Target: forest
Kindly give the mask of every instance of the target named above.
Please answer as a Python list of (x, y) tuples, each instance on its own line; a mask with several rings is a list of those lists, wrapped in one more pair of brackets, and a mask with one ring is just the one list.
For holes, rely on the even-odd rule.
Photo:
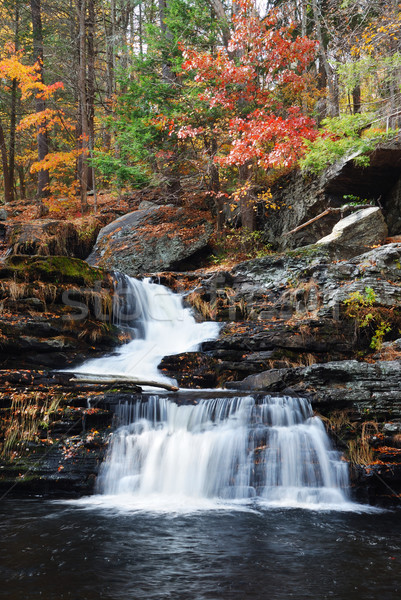
[(98, 192), (107, 191), (114, 200), (134, 190), (155, 190), (175, 205), (202, 204), (211, 208), (220, 230), (231, 211), (237, 210), (241, 226), (253, 231), (258, 209), (276, 209), (270, 194), (271, 185), (291, 169), (302, 169), (306, 176), (317, 173), (346, 154), (357, 152), (362, 167), (369, 159), (367, 153), (384, 141), (396, 137), (400, 121), (401, 47), (400, 32), (401, 14), (396, 0), (290, 0), (274, 2), (199, 0), (2, 0), (0, 7), (1, 27), (0, 76), (0, 141), (2, 170), (0, 200), (6, 205), (23, 201), (34, 206), (31, 215), (40, 216), (65, 212), (78, 216), (97, 210)]

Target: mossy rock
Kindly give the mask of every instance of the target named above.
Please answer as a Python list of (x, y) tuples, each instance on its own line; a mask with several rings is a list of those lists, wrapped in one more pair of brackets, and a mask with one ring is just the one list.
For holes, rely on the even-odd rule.
[(0, 270), (0, 279), (4, 279), (12, 277), (21, 281), (32, 281), (37, 280), (46, 281), (50, 281), (54, 283), (70, 283), (80, 285), (93, 286), (96, 281), (105, 279), (105, 271), (100, 268), (95, 268), (90, 266), (85, 262), (79, 259), (63, 256), (47, 256), (49, 257), (35, 256), (16, 255), (8, 258)]

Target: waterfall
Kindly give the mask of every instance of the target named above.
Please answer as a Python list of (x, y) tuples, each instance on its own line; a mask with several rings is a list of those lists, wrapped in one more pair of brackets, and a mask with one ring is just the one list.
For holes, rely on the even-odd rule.
[(205, 398), (192, 405), (180, 405), (167, 397), (153, 395), (136, 402), (119, 406), (117, 416), (121, 425), (112, 436), (107, 457), (101, 468), (97, 486), (100, 494), (124, 498), (143, 506), (156, 505), (165, 506), (175, 500), (180, 500), (182, 504), (205, 500), (221, 502), (255, 502), (281, 506), (336, 507), (347, 503), (348, 472), (347, 465), (332, 447), (321, 420), (314, 416), (308, 400), (288, 397), (256, 396)]
[(127, 376), (133, 379), (148, 380), (171, 383), (170, 379), (160, 373), (157, 367), (163, 357), (180, 353), (197, 350), (202, 342), (217, 338), (220, 326), (214, 322), (197, 323), (190, 309), (183, 306), (182, 296), (175, 294), (165, 286), (153, 283), (149, 279), (139, 280), (120, 274), (116, 274), (116, 285), (113, 310), (114, 323), (120, 327), (129, 328), (133, 340), (120, 347), (111, 355), (87, 361), (78, 368), (74, 368), (74, 372), (104, 376)]
[[(97, 483), (97, 498), (110, 499), (112, 503), (128, 502), (139, 508), (175, 506), (219, 506), (247, 504), (339, 508), (347, 505), (348, 472), (347, 465), (332, 447), (321, 420), (314, 416), (309, 402), (305, 399), (256, 395), (236, 396), (217, 394), (208, 398), (206, 392), (200, 392), (186, 405), (181, 396), (145, 395), (132, 402), (115, 408), (119, 427), (112, 435), (106, 459), (101, 467)], [(75, 371), (97, 375), (128, 376), (133, 379), (168, 381), (157, 369), (163, 356), (196, 350), (203, 341), (217, 337), (220, 326), (211, 322), (197, 323), (189, 309), (183, 306), (182, 297), (147, 279), (140, 281), (120, 274), (116, 281), (113, 312), (117, 326), (129, 328), (133, 339), (109, 356), (88, 361)]]

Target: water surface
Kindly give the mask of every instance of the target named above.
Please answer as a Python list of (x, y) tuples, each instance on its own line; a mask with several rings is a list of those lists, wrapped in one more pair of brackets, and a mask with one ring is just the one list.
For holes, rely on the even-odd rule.
[(10, 600), (62, 600), (66, 599), (81, 600), (290, 600), (322, 599), (353, 600), (398, 600), (401, 596), (401, 512), (331, 512), (287, 509), (221, 510), (168, 514), (125, 510), (100, 506), (43, 501), (18, 501), (9, 499), (1, 504), (0, 549), (0, 598)]

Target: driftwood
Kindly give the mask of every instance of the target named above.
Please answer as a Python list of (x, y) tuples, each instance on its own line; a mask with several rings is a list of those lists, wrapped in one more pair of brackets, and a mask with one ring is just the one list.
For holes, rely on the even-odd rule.
[[(315, 217), (304, 223), (292, 230), (283, 234), (283, 237), (292, 234), (296, 233), (314, 222), (327, 215), (332, 213), (343, 212), (345, 208), (352, 208), (348, 205), (340, 207), (330, 207)], [(363, 205), (352, 206), (353, 209), (367, 208), (373, 205), (369, 205), (361, 204)]]
[(121, 376), (110, 378), (103, 377), (101, 376), (97, 377), (88, 374), (88, 376), (84, 375), (83, 377), (75, 377), (74, 379), (70, 379), (71, 382), (78, 383), (87, 383), (104, 385), (105, 384), (120, 384), (136, 386), (146, 386), (160, 388), (169, 391), (175, 392), (180, 391), (178, 387), (173, 385), (154, 381), (140, 380), (132, 379), (127, 377)]

